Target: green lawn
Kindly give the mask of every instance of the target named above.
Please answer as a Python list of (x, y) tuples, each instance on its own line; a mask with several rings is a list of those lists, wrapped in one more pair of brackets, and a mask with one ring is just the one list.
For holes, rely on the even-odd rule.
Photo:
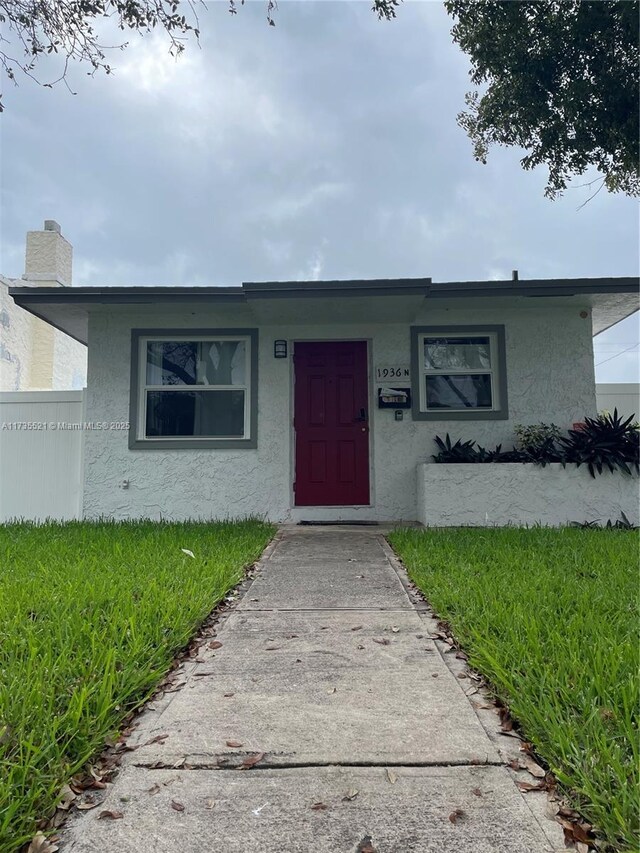
[[(34, 835), (36, 821), (51, 811), (62, 785), (97, 752), (127, 714), (146, 698), (168, 670), (177, 651), (181, 649), (220, 599), (243, 577), (243, 568), (255, 561), (273, 534), (273, 527), (254, 521), (216, 524), (118, 523), (19, 524), (0, 526), (0, 852), (11, 853)], [(194, 558), (182, 552), (183, 547), (193, 552)]]
[(637, 851), (640, 845), (638, 826), (640, 807), (638, 716), (640, 706), (638, 622), (638, 535), (635, 531), (567, 529), (476, 529), (397, 530), (388, 539), (438, 615), (449, 622), (456, 637), (469, 655), (470, 665), (484, 674), (520, 723), (525, 737), (530, 740), (566, 790), (571, 790), (573, 803), (615, 849)]

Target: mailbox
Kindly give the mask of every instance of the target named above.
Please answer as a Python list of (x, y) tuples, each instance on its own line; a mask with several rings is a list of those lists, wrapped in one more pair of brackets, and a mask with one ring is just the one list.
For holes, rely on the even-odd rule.
[(378, 388), (378, 408), (383, 409), (407, 409), (411, 408), (411, 390), (407, 387), (398, 388), (384, 387)]

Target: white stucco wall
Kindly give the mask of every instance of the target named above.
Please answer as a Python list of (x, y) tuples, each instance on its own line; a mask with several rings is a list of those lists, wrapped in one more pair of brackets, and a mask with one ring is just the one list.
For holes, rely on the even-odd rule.
[(620, 519), (623, 512), (632, 524), (639, 524), (640, 492), (640, 478), (607, 471), (592, 479), (586, 467), (569, 465), (564, 469), (559, 462), (542, 467), (530, 464), (492, 464), (448, 464), (420, 465), (418, 471), (419, 521), (426, 526), (482, 526), (529, 525), (559, 526), (574, 522), (597, 521), (601, 524)]
[[(292, 508), (292, 359), (273, 359), (273, 339), (367, 339), (370, 343), (370, 367), (397, 362), (410, 364), (409, 323), (395, 324), (271, 325), (260, 327), (258, 405), (260, 410), (257, 450), (129, 450), (126, 431), (85, 432), (85, 514), (89, 517), (214, 518), (259, 515), (278, 521), (308, 519), (417, 520), (416, 467), (435, 451), (434, 434), (476, 439), (485, 444), (510, 443), (514, 424), (547, 421), (566, 427), (595, 410), (591, 323), (574, 307), (550, 307), (539, 300), (525, 300), (526, 312), (521, 307), (447, 310), (430, 306), (410, 321), (413, 325), (505, 323), (510, 417), (508, 421), (446, 422), (414, 422), (407, 410), (403, 422), (395, 422), (393, 410), (378, 410), (373, 403), (377, 386), (370, 377), (371, 407), (372, 506), (353, 508)], [(86, 420), (115, 422), (129, 420), (130, 339), (132, 328), (244, 328), (258, 326), (247, 306), (221, 306), (214, 310), (200, 307), (196, 310), (161, 308), (104, 308), (91, 316)]]
[(80, 390), (86, 385), (87, 348), (83, 345), (16, 305), (7, 290), (10, 286), (38, 285), (43, 282), (30, 282), (0, 278), (0, 391), (36, 390)]

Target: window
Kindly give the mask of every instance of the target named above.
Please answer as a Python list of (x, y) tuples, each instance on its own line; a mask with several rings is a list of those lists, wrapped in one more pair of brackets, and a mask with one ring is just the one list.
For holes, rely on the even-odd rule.
[(253, 330), (223, 330), (174, 332), (138, 330), (133, 332), (132, 347), (132, 389), (130, 447), (147, 447), (256, 447), (256, 420), (255, 401), (257, 370), (257, 332)]
[(412, 358), (413, 416), (416, 420), (503, 419), (508, 418), (507, 405), (504, 330), (503, 326), (464, 327), (413, 327), (411, 336)]

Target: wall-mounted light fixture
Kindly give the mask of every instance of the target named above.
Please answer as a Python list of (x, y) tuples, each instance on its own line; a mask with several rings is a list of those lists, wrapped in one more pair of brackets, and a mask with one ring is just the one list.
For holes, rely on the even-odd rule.
[(287, 358), (287, 341), (282, 339), (274, 341), (274, 358)]

